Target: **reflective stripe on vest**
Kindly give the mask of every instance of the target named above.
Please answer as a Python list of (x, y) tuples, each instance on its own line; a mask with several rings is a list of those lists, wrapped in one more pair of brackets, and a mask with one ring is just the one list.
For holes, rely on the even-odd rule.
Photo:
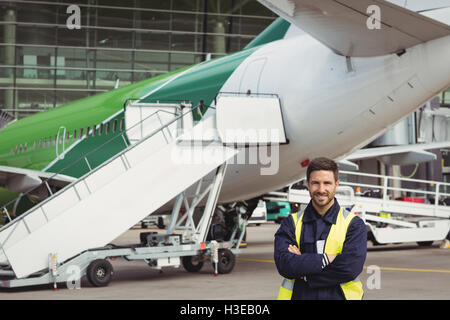
[[(345, 239), (347, 230), (350, 223), (354, 217), (354, 215), (349, 215), (349, 212), (341, 208), (337, 217), (336, 224), (333, 224), (326, 239), (324, 252), (327, 254), (338, 254), (342, 253), (343, 246)], [(361, 300), (363, 295), (363, 287), (358, 275), (357, 279), (341, 284), (341, 287), (346, 300)], [(278, 294), (278, 300), (291, 300), (295, 279), (288, 279), (284, 278)], [(291, 214), (295, 225), (295, 236), (298, 247), (300, 250), (300, 239), (302, 224), (303, 212), (300, 212)]]

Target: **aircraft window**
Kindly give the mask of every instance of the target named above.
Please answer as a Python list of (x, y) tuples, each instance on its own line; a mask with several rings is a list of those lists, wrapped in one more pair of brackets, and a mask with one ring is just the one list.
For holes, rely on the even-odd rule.
[(110, 122), (107, 122), (106, 125), (105, 134), (108, 134), (110, 130)]
[(96, 133), (97, 125), (94, 124), (93, 126), (92, 135), (94, 137)]
[(70, 138), (70, 135), (68, 131), (66, 134), (66, 142), (68, 142)]
[(38, 148), (41, 148), (42, 146), (42, 139), (39, 139)]
[(80, 139), (84, 136), (83, 135), (84, 128), (81, 128), (80, 131), (79, 137)]
[(11, 153), (14, 154), (14, 146), (11, 146)]
[(102, 135), (103, 133), (104, 125), (102, 122), (99, 127), (99, 135)]
[(35, 139), (33, 145), (33, 150), (36, 150), (37, 145), (37, 141)]
[(18, 152), (21, 153), (22, 151), (22, 144), (20, 144)]
[(116, 132), (117, 128), (117, 119), (115, 119), (113, 123), (113, 125), (112, 132)]
[(120, 130), (123, 131), (124, 129), (124, 118), (122, 118), (120, 122)]
[(76, 140), (77, 136), (77, 130), (75, 129), (73, 133), (72, 140)]
[(25, 152), (27, 149), (27, 143), (24, 144), (23, 152)]
[(86, 137), (90, 136), (89, 135), (90, 130), (90, 126), (87, 126), (86, 131)]

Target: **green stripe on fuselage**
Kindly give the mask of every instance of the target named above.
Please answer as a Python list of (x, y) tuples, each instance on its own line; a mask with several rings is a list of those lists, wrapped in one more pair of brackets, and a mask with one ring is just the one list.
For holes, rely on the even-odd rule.
[[(192, 101), (195, 106), (201, 98), (208, 106), (229, 77), (234, 71), (249, 55), (255, 51), (257, 47), (207, 61), (195, 66), (186, 68), (124, 87), (66, 104), (57, 108), (30, 116), (10, 125), (0, 132), (0, 165), (19, 167), (61, 173), (76, 177), (80, 177), (89, 171), (89, 167), (94, 168), (122, 150), (127, 146), (120, 137), (87, 157), (89, 164), (83, 159), (85, 155), (103, 144), (116, 135), (122, 133), (119, 129), (114, 133), (99, 135), (97, 130), (95, 135), (86, 137), (79, 141), (80, 128), (83, 128), (85, 136), (87, 126), (92, 127), (101, 123), (106, 119), (119, 112), (123, 107), (125, 100), (131, 98), (135, 99), (145, 97), (141, 102), (152, 102), (156, 100), (163, 102), (178, 100)], [(70, 135), (65, 144), (65, 149), (72, 148), (64, 154), (64, 159), (56, 160), (56, 145), (53, 141), (62, 125)], [(52, 138), (52, 144), (44, 148), (33, 148), (34, 142), (40, 139), (49, 139)], [(16, 154), (11, 153), (11, 147), (27, 143), (27, 150)], [(115, 118), (119, 122), (123, 117), (123, 111), (110, 121), (111, 125)], [(77, 139), (72, 139), (73, 130), (77, 130)], [(60, 143), (58, 147), (61, 152), (62, 145)]]
[(279, 17), (261, 33), (247, 45), (244, 49), (248, 49), (275, 41), (284, 38), (291, 24), (285, 20), (283, 18)]
[[(121, 128), (121, 123), (124, 113), (120, 112), (108, 121), (103, 121), (103, 131), (100, 135), (100, 128), (96, 129), (95, 134), (91, 134), (74, 144), (70, 150), (64, 154), (64, 158), (58, 160), (51, 164), (45, 171), (56, 172), (78, 178), (100, 165), (105, 161), (109, 159), (124, 149), (129, 145), (129, 141)], [(108, 133), (105, 132), (106, 124), (109, 123), (109, 129)], [(113, 127), (117, 129), (113, 133)]]
[[(86, 131), (87, 126), (97, 125), (122, 109), (126, 99), (141, 97), (155, 89), (169, 79), (188, 68), (184, 68), (173, 72), (142, 81), (123, 87), (65, 104), (57, 108), (32, 115), (10, 124), (0, 132), (0, 165), (38, 170), (42, 170), (56, 158), (56, 145), (53, 141), (60, 127), (64, 126), (71, 137), (76, 129), (78, 138), (81, 127)], [(12, 152), (11, 148), (23, 148), (27, 144), (27, 150), (20, 152)], [(66, 150), (77, 141), (70, 138), (65, 146)], [(92, 148), (104, 142), (103, 139), (94, 139), (97, 143), (93, 143)], [(39, 147), (39, 139), (42, 144), (52, 138), (50, 145), (46, 143), (46, 147)], [(33, 147), (36, 140), (36, 148)], [(57, 147), (61, 150), (61, 146)]]
[[(140, 102), (153, 102), (157, 100), (161, 102), (169, 102), (182, 100), (187, 101), (192, 101), (194, 105), (202, 98), (207, 105), (213, 100), (225, 82), (240, 63), (252, 53), (256, 49), (251, 49), (227, 56), (205, 62), (186, 70), (162, 81), (159, 81), (146, 88), (146, 92), (154, 92), (140, 100)], [(127, 146), (121, 136), (108, 142), (114, 135), (110, 135), (109, 137), (96, 134), (94, 137), (90, 136), (82, 141), (72, 150), (66, 154), (65, 158), (48, 168), (48, 171), (55, 172), (59, 172), (65, 168), (61, 173), (72, 176), (79, 177), (88, 171), (89, 167), (94, 168), (114, 155), (123, 150)], [(106, 144), (96, 151), (89, 154), (86, 158), (79, 161), (81, 155), (83, 155), (103, 144)], [(125, 114), (121, 113), (114, 118), (120, 122)], [(78, 161), (75, 165), (71, 165), (74, 161)], [(108, 122), (112, 123), (115, 119), (112, 119)], [(115, 135), (117, 135), (121, 133), (119, 130)]]
[(211, 103), (226, 81), (238, 66), (251, 54), (258, 48), (255, 47), (250, 49), (242, 51), (222, 57), (213, 59), (202, 63), (192, 68), (167, 85), (142, 100), (142, 102), (149, 102), (155, 100), (181, 100), (192, 101), (194, 107), (202, 99), (207, 106)]

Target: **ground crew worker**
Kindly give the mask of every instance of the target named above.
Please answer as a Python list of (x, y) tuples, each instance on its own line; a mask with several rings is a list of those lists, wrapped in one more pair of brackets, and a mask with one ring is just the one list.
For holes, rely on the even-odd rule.
[(274, 256), (278, 272), (284, 277), (279, 292), (278, 299), (290, 299), (294, 300), (305, 299), (362, 299), (363, 292), (362, 285), (358, 278), (363, 269), (366, 256), (367, 236), (365, 223), (360, 218), (341, 207), (335, 198), (335, 193), (339, 184), (337, 164), (333, 160), (325, 158), (317, 158), (312, 160), (307, 169), (307, 185), (310, 194), (311, 200), (305, 210), (294, 213), (283, 221), (275, 235), (274, 248)]

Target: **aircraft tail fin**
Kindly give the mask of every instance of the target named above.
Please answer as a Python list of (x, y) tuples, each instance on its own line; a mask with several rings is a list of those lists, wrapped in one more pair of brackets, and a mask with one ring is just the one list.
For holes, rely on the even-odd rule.
[(278, 18), (257, 36), (248, 44), (243, 49), (247, 49), (251, 48), (284, 38), (285, 35), (291, 24), (282, 18)]

